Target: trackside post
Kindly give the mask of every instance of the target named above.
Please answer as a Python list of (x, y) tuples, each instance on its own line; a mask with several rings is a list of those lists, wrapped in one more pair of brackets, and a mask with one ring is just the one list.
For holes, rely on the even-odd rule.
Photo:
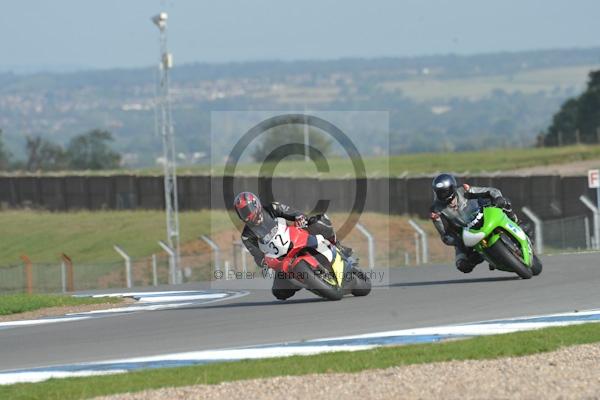
[(129, 255), (119, 246), (118, 245), (114, 245), (113, 247), (116, 252), (125, 260), (125, 267), (126, 287), (131, 289), (132, 285), (132, 278), (131, 263), (131, 259)]
[(212, 241), (209, 237), (205, 235), (200, 235), (200, 239), (207, 243), (211, 248), (213, 251), (214, 257), (215, 271), (219, 271), (221, 270), (220, 265), (220, 249), (218, 245)]
[(591, 242), (590, 235), (589, 218), (586, 216), (584, 220), (585, 237), (586, 241), (586, 249), (588, 250), (592, 248)]
[(247, 273), (248, 269), (247, 268), (247, 260), (246, 255), (249, 254), (249, 250), (244, 246), (242, 246), (241, 249), (242, 271), (243, 269), (244, 274)]
[(595, 249), (600, 249), (600, 211), (598, 207), (594, 206), (591, 200), (585, 196), (580, 196), (580, 201), (593, 212), (594, 220), (594, 241), (593, 239)]
[(360, 232), (366, 237), (368, 246), (368, 254), (369, 266), (370, 270), (373, 270), (375, 266), (375, 247), (373, 235), (361, 224), (357, 222), (356, 226), (359, 231)]
[(225, 280), (227, 280), (229, 279), (229, 275), (230, 267), (229, 261), (226, 260), (224, 263), (225, 273)]
[(74, 290), (74, 271), (72, 259), (67, 255), (64, 253), (62, 253), (61, 258), (66, 267), (66, 291), (71, 292), (75, 291)]
[(429, 254), (428, 245), (428, 241), (426, 232), (413, 220), (409, 219), (409, 223), (419, 236), (421, 240), (421, 244), (420, 248), (421, 252), (421, 257), (420, 262), (425, 264), (428, 263), (428, 252)]
[(540, 218), (535, 214), (527, 207), (522, 207), (523, 213), (534, 223), (535, 235), (535, 243), (536, 251), (539, 255), (543, 253), (543, 231), (542, 222)]
[[(595, 248), (600, 250), (600, 185), (600, 169), (594, 169), (592, 170), (588, 170), (588, 187), (591, 189), (596, 189), (596, 203), (595, 212), (592, 207), (592, 210), (594, 213), (594, 218), (595, 240)], [(586, 206), (590, 207), (590, 205), (586, 204)]]
[(421, 262), (420, 249), (420, 238), (418, 233), (414, 233), (415, 253), (415, 265), (420, 265), (422, 261)]
[(162, 241), (158, 241), (159, 246), (168, 254), (169, 258), (169, 284), (179, 284), (178, 273), (176, 269), (176, 255), (174, 250)]
[[(233, 265), (237, 267), (240, 263), (243, 272), (246, 273), (247, 271), (247, 261), (246, 254), (249, 254), (249, 252), (245, 246), (242, 241), (234, 241), (232, 249), (233, 251)], [(238, 264), (238, 255), (240, 260)]]
[(156, 254), (152, 254), (152, 270), (153, 282), (153, 286), (158, 286), (157, 267), (157, 259)]
[(62, 260), (61, 263), (61, 285), (62, 293), (66, 293), (67, 291), (67, 285), (66, 268), (66, 264), (64, 260)]

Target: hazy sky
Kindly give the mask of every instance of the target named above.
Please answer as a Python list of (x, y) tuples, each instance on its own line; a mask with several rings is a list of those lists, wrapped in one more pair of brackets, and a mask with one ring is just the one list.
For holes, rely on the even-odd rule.
[(598, 22), (600, 15), (600, 0), (337, 0), (94, 0), (4, 0), (0, 17), (0, 70), (15, 68), (26, 70), (127, 67), (152, 65), (158, 53), (158, 30), (148, 19), (162, 9), (169, 13), (169, 42), (176, 63), (260, 60), (328, 59), (346, 57), (404, 56), (446, 53), (474, 53), (562, 47), (584, 47), (600, 45)]

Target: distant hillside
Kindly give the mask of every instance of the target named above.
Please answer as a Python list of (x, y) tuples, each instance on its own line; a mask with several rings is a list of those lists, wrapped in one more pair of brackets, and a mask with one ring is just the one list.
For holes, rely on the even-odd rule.
[[(541, 129), (546, 128), (553, 114), (567, 97), (577, 94), (584, 88), (588, 71), (600, 67), (600, 48), (584, 49), (551, 50), (464, 56), (448, 55), (408, 58), (346, 59), (330, 61), (264, 62), (217, 64), (176, 65), (172, 73), (174, 110), (178, 150), (188, 154), (210, 151), (210, 110), (300, 110), (304, 108), (326, 110), (390, 110), (391, 153), (426, 151), (478, 149), (493, 146), (528, 146)], [(22, 150), (25, 135), (40, 135), (64, 142), (73, 136), (93, 128), (107, 129), (115, 133), (117, 149), (130, 154), (127, 158), (133, 165), (151, 165), (160, 151), (160, 139), (155, 136), (153, 103), (155, 72), (152, 68), (138, 69), (36, 74), (28, 75), (0, 74), (0, 126), (12, 151), (19, 154)], [(352, 138), (367, 156), (388, 145), (388, 138), (359, 135)], [(232, 137), (221, 137), (225, 142)]]

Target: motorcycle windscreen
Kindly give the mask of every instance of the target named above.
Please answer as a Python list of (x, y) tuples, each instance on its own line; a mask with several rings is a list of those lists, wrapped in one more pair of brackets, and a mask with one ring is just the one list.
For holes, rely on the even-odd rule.
[(466, 202), (464, 207), (458, 211), (459, 224), (463, 227), (473, 227), (472, 222), (478, 218), (482, 218), (483, 216), (481, 213), (482, 205), (478, 199), (471, 199)]

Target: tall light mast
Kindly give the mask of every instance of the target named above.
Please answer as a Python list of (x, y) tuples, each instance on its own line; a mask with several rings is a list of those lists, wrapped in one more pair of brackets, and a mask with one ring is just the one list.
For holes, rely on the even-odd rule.
[(167, 51), (167, 13), (162, 12), (152, 18), (153, 23), (160, 29), (160, 51), (159, 74), (156, 103), (158, 110), (160, 127), (159, 131), (162, 138), (163, 146), (164, 176), (164, 187), (167, 231), (167, 242), (170, 248), (174, 250), (176, 256), (172, 258), (170, 269), (172, 274), (171, 283), (180, 283), (179, 264), (180, 247), (177, 186), (176, 169), (176, 158), (169, 88), (169, 71), (173, 66), (171, 53)]

